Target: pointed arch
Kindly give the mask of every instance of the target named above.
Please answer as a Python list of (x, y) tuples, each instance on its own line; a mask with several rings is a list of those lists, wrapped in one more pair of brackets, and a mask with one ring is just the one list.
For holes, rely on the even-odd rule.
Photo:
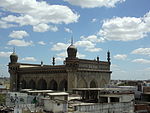
[(67, 79), (66, 81), (65, 79), (61, 81), (59, 85), (59, 90), (62, 91), (67, 91), (68, 89), (68, 84)]
[(34, 80), (32, 78), (29, 82), (29, 89), (36, 89), (36, 84)]
[(90, 83), (90, 88), (97, 88), (97, 86), (98, 86), (96, 81), (94, 80), (93, 79)]
[(38, 87), (37, 88), (42, 90), (46, 90), (47, 89), (47, 85), (46, 80), (42, 79), (41, 78), (38, 82)]
[(21, 89), (26, 89), (27, 87), (27, 82), (24, 80), (22, 80), (21, 83)]
[(101, 82), (100, 86), (102, 87), (106, 87), (105, 86), (107, 83), (105, 79), (103, 78), (101, 81)]
[(58, 89), (58, 85), (56, 81), (55, 80), (51, 80), (49, 84), (49, 89), (53, 90), (57, 90)]
[(78, 88), (87, 88), (87, 86), (88, 86), (86, 81), (83, 77), (81, 78), (80, 79), (78, 83)]

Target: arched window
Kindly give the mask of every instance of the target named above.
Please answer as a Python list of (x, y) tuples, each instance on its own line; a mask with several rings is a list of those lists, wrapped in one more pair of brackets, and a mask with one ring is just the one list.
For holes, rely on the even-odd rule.
[(22, 80), (21, 83), (21, 89), (26, 89), (27, 88), (27, 84), (25, 80)]
[(65, 79), (61, 81), (59, 85), (59, 90), (62, 91), (67, 91), (68, 90), (68, 86), (67, 79), (66, 81)]
[(47, 85), (46, 80), (42, 79), (41, 78), (38, 82), (38, 87), (37, 88), (42, 90), (46, 90), (47, 89)]
[(36, 89), (36, 84), (34, 80), (30, 80), (29, 83), (29, 89)]
[(90, 83), (90, 88), (97, 88), (97, 84), (96, 84), (95, 80), (92, 80)]
[(58, 88), (57, 82), (55, 80), (51, 80), (49, 85), (49, 89), (53, 90), (57, 90)]

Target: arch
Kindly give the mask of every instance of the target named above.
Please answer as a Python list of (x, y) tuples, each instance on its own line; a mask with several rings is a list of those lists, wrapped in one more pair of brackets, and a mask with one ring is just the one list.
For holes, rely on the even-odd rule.
[(58, 88), (57, 82), (55, 80), (51, 80), (49, 84), (49, 89), (53, 90), (57, 90)]
[(90, 83), (90, 88), (97, 88), (97, 84), (95, 80), (92, 80)]
[(78, 83), (78, 87), (81, 88), (87, 88), (87, 86), (88, 86), (86, 81), (83, 77), (81, 78), (80, 79)]
[(62, 91), (67, 91), (68, 90), (68, 86), (67, 79), (66, 81), (65, 79), (61, 81), (59, 85), (59, 90)]
[(38, 82), (38, 87), (37, 88), (41, 90), (46, 90), (47, 89), (47, 85), (46, 80), (42, 79), (41, 78)]
[(101, 87), (105, 87), (105, 86), (107, 83), (105, 79), (103, 78), (101, 81), (101, 85), (100, 83)]
[(27, 87), (27, 82), (24, 80), (22, 80), (21, 83), (21, 89), (26, 89)]
[(30, 80), (29, 83), (29, 89), (36, 89), (36, 84), (34, 80)]

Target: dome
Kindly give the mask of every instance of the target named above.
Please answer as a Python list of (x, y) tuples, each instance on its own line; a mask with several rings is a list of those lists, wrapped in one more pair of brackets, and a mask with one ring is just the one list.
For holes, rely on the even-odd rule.
[(72, 44), (67, 48), (68, 58), (72, 58), (70, 59), (75, 58), (76, 58), (77, 50), (77, 48)]
[(18, 59), (18, 57), (14, 51), (10, 56), (10, 59), (11, 63), (16, 63)]

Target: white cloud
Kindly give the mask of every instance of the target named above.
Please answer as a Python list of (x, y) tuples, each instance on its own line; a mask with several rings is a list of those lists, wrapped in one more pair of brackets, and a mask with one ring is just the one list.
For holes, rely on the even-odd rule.
[(44, 24), (39, 24), (35, 26), (33, 26), (33, 31), (38, 32), (45, 32), (49, 30), (54, 32), (58, 31), (58, 28), (55, 26)]
[(66, 1), (73, 5), (79, 6), (83, 8), (88, 8), (103, 7), (116, 7), (114, 6), (118, 3), (125, 2), (125, 0), (63, 0)]
[(57, 57), (55, 58), (56, 62), (60, 62), (64, 61), (64, 58), (62, 57)]
[(87, 48), (84, 50), (91, 52), (98, 52), (103, 50), (100, 48)]
[(49, 30), (54, 32), (58, 31), (58, 28), (55, 26), (49, 25)]
[(106, 40), (123, 41), (129, 41), (138, 40), (143, 38), (146, 37), (148, 32), (150, 32), (150, 12), (148, 12), (148, 13), (144, 15), (144, 16), (140, 18), (132, 17), (125, 17), (119, 18), (121, 17), (115, 17), (111, 19), (107, 19), (103, 21), (102, 29), (99, 31), (98, 35), (99, 35), (105, 39)]
[[(81, 36), (80, 39), (82, 39), (78, 41), (73, 44), (77, 47), (81, 47), (85, 48), (85, 51), (94, 52), (98, 52), (103, 50), (100, 48), (96, 48), (95, 46), (96, 44), (94, 43), (101, 42), (102, 42), (102, 40), (98, 38), (96, 37), (98, 36), (93, 35), (88, 37)], [(56, 51), (66, 50), (68, 48), (70, 44), (61, 43), (58, 43), (54, 44), (51, 50)]]
[(94, 18), (90, 21), (92, 22), (96, 22), (97, 20), (98, 19)]
[(9, 37), (14, 38), (21, 39), (27, 36), (29, 36), (29, 34), (25, 31), (12, 31), (9, 35)]
[(146, 55), (150, 56), (150, 48), (139, 48), (134, 50), (130, 53), (133, 54)]
[(72, 30), (68, 28), (64, 28), (65, 31), (69, 33), (72, 33)]
[(16, 27), (17, 25), (7, 23), (7, 22), (0, 20), (0, 28), (6, 28), (4, 29), (12, 27)]
[(38, 61), (33, 57), (26, 57), (24, 58), (20, 59), (23, 61)]
[(56, 54), (57, 56), (65, 58), (66, 56), (67, 58), (67, 51), (66, 51)]
[(12, 14), (15, 13), (19, 14), (17, 16), (11, 15), (9, 15), (6, 17), (1, 18), (1, 20), (2, 20), (9, 23), (16, 23), (22, 26), (26, 25), (30, 25), (34, 26), (40, 24), (49, 24), (47, 23), (59, 24), (63, 23), (67, 24), (77, 22), (80, 15), (79, 15), (71, 10), (69, 7), (62, 5), (51, 5), (45, 2), (45, 1), (27, 0), (1, 0), (0, 2), (0, 6), (2, 10), (12, 12)]
[(11, 40), (6, 44), (10, 45), (19, 46), (30, 46), (34, 43), (32, 41), (28, 42), (27, 42), (23, 40)]
[(67, 48), (69, 45), (70, 44), (61, 43), (57, 43), (55, 44), (54, 44), (52, 48), (51, 49), (51, 50), (56, 51), (67, 50)]
[(39, 41), (38, 44), (42, 45), (46, 45), (47, 44), (43, 41)]
[(94, 43), (100, 42), (100, 39), (96, 38), (98, 37), (94, 35), (92, 35), (87, 37), (81, 36), (81, 38), (80, 36), (81, 40), (76, 42), (75, 45), (77, 47), (84, 47), (85, 49), (85, 51), (94, 52), (98, 52), (103, 50), (100, 48), (96, 48), (95, 46), (96, 44)]
[(36, 19), (35, 20), (32, 16), (28, 15), (23, 15), (16, 17), (18, 16), (11, 15), (9, 15), (6, 17), (1, 18), (3, 21), (8, 22), (16, 23), (20, 25), (20, 26), (31, 25), (36, 25), (40, 23), (40, 21)]
[(83, 36), (79, 37), (81, 38), (81, 40), (85, 41), (96, 42), (94, 43), (100, 42), (104, 42), (104, 39), (102, 38), (97, 38), (99, 37), (95, 35), (91, 35), (87, 37)]
[(80, 58), (85, 58), (87, 56), (78, 52), (77, 53), (77, 57)]
[(118, 54), (114, 56), (113, 55), (114, 59), (121, 60), (125, 60), (127, 57), (127, 55), (125, 54)]
[(9, 57), (12, 53), (13, 52), (0, 52), (0, 57)]
[(131, 61), (133, 62), (143, 64), (150, 64), (150, 60), (144, 59), (140, 58), (142, 59), (135, 59)]
[(82, 40), (81, 41), (77, 41), (75, 44), (76, 47), (80, 47), (93, 48), (95, 47), (95, 43), (94, 45), (92, 42), (85, 40), (86, 41)]
[(61, 52), (57, 54), (55, 55), (57, 55), (56, 60), (56, 62), (60, 62), (64, 61), (67, 56), (67, 52), (66, 51), (62, 51), (64, 52)]

